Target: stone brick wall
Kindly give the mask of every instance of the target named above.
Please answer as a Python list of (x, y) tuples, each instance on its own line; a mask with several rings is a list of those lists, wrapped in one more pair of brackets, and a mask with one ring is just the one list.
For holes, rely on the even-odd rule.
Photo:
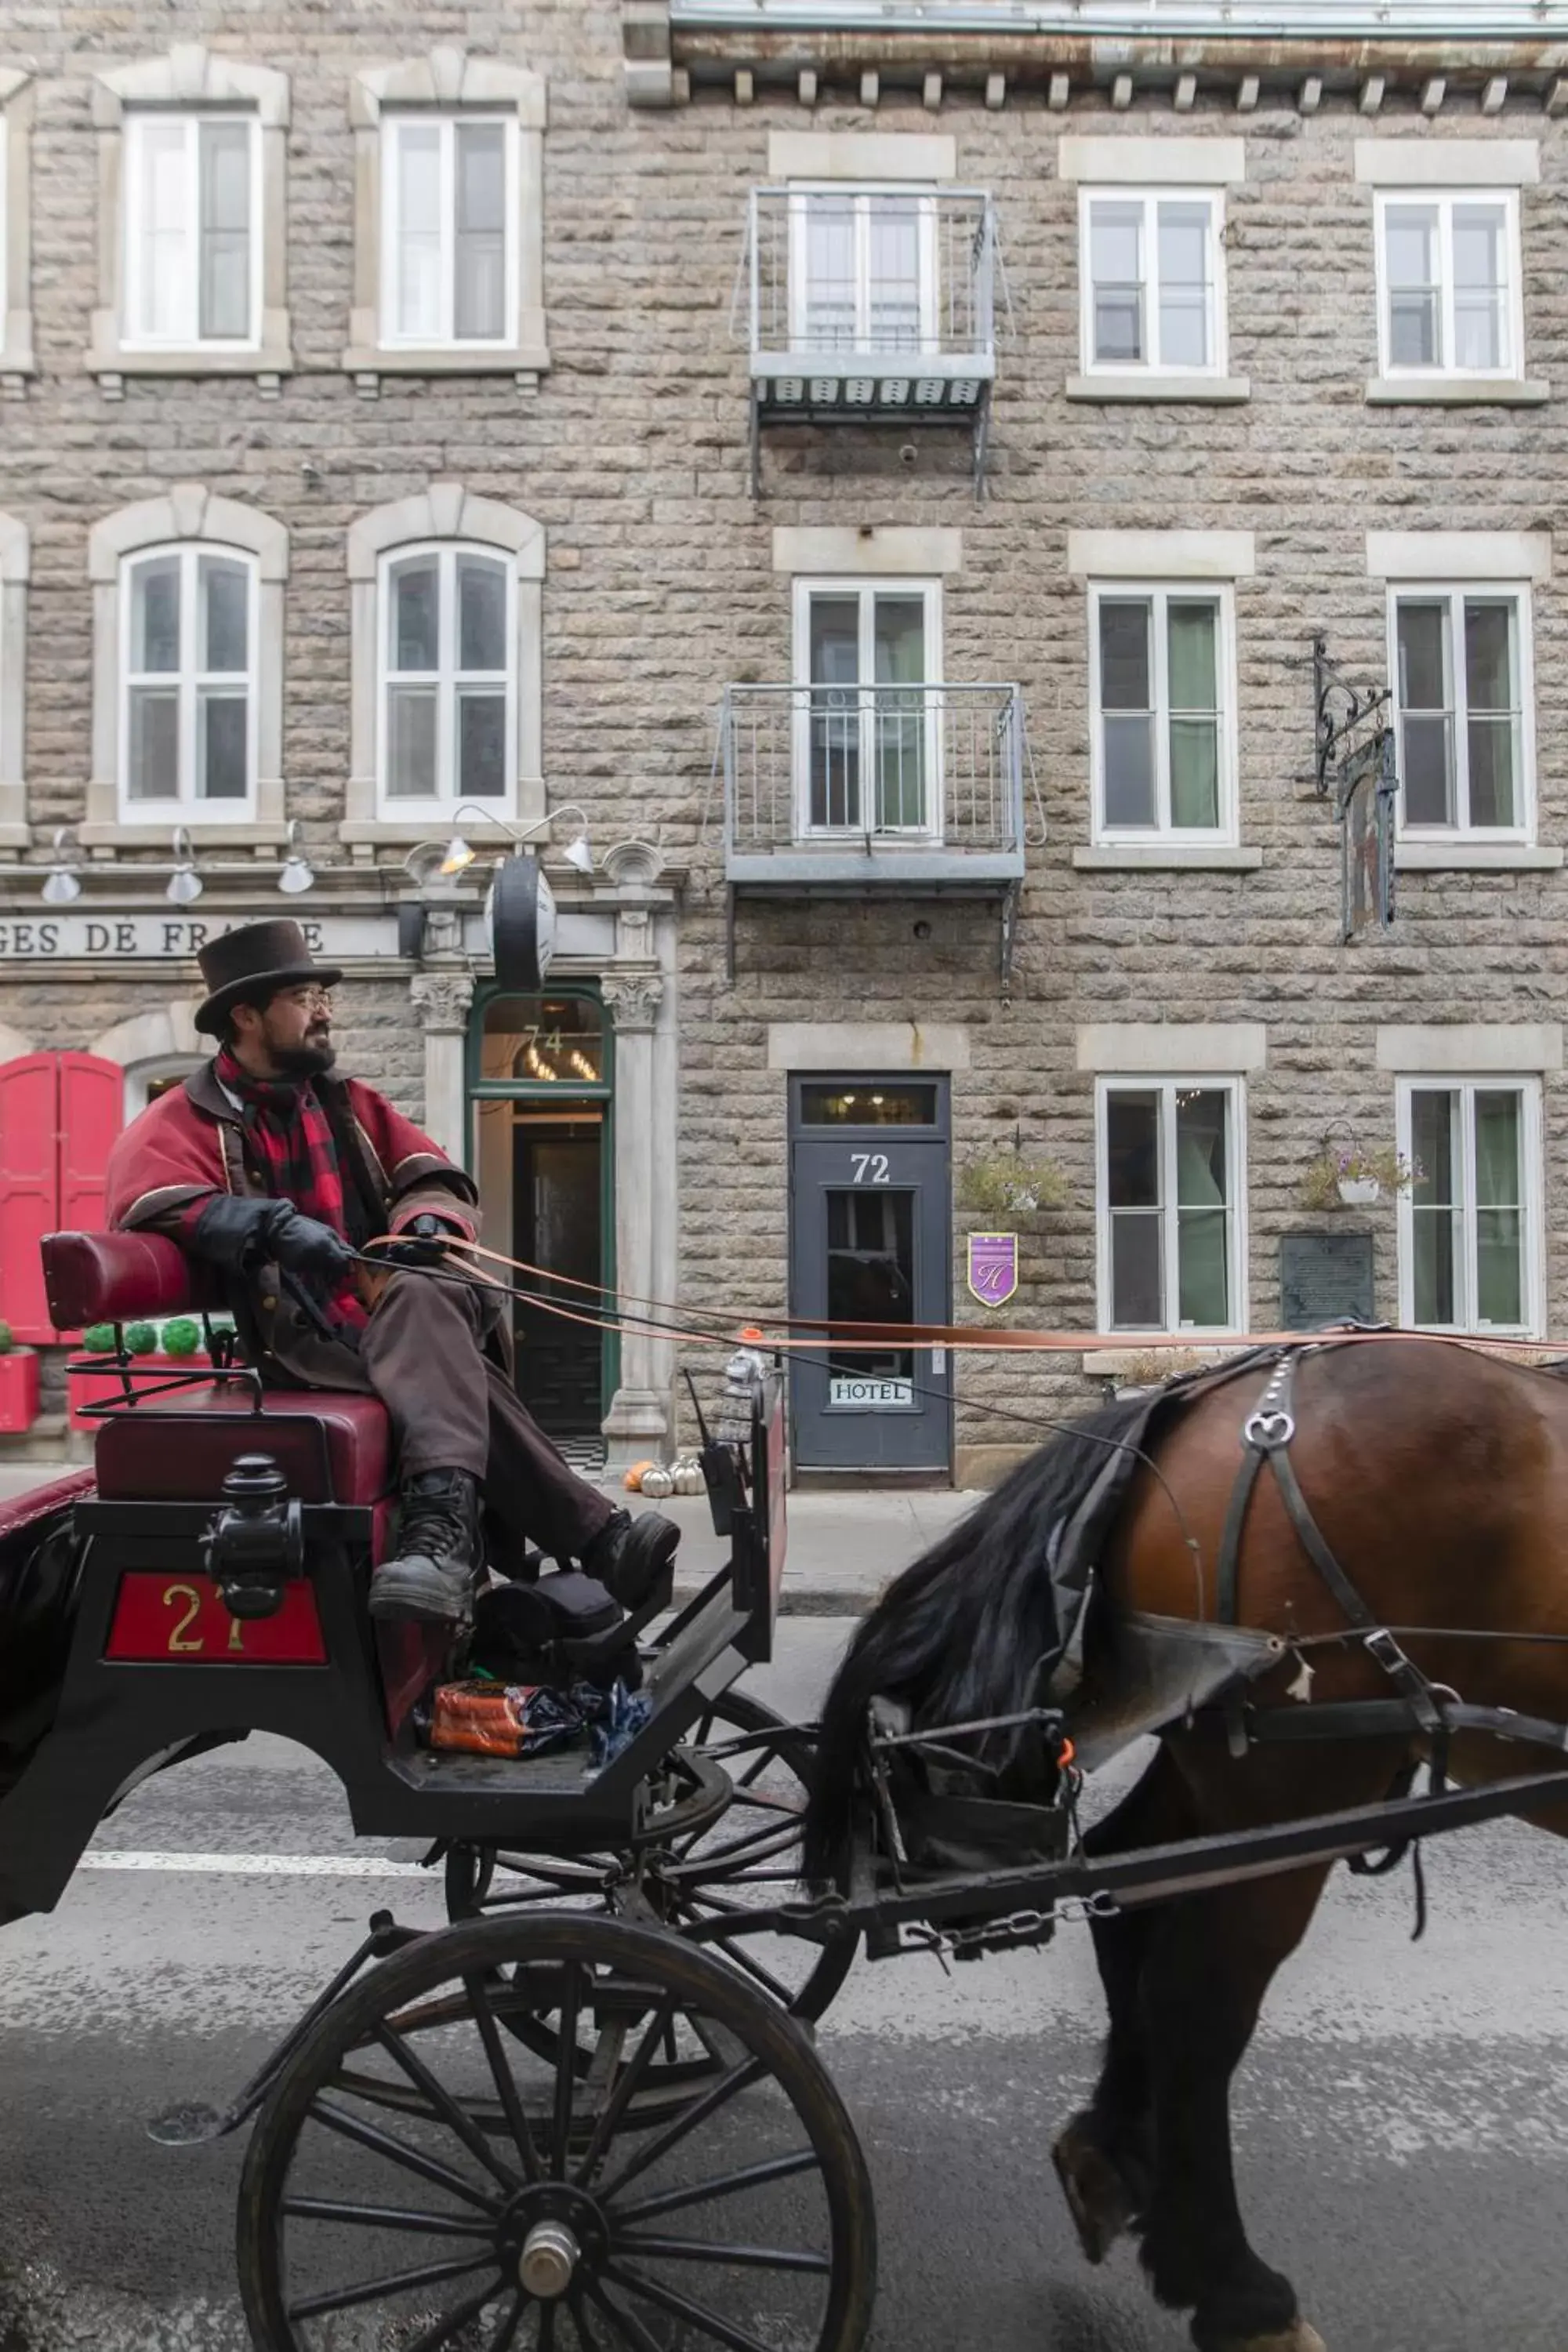
[[(784, 1302), (784, 1079), (766, 1067), (767, 1022), (931, 1018), (971, 1025), (973, 1067), (953, 1086), (958, 1156), (1012, 1139), (1068, 1164), (1075, 1203), (1028, 1235), (1014, 1320), (1090, 1328), (1095, 1321), (1091, 1080), (1075, 1069), (1075, 1030), (1086, 1021), (1265, 1021), (1269, 1065), (1247, 1087), (1252, 1318), (1275, 1320), (1279, 1234), (1302, 1221), (1295, 1187), (1330, 1118), (1392, 1141), (1394, 1082), (1374, 1066), (1379, 1022), (1557, 1018), (1568, 873), (1405, 874), (1394, 936), (1338, 944), (1339, 845), (1321, 806), (1300, 796), (1310, 756), (1310, 638), (1320, 628), (1347, 663), (1384, 666), (1384, 589), (1364, 574), (1368, 528), (1550, 529), (1568, 402), (1568, 127), (1539, 106), (1426, 120), (1394, 93), (1373, 126), (1340, 98), (1309, 119), (1268, 101), (1245, 119), (1209, 98), (1178, 119), (1162, 100), (1119, 114), (1090, 92), (1064, 116), (958, 97), (934, 124), (957, 137), (960, 181), (994, 191), (1011, 293), (984, 505), (973, 504), (963, 436), (920, 433), (913, 469), (897, 457), (907, 432), (780, 430), (767, 436), (760, 504), (746, 490), (746, 364), (730, 321), (749, 187), (765, 178), (770, 129), (931, 130), (918, 104), (735, 104), (710, 92), (670, 112), (627, 110), (618, 10), (609, 0), (535, 0), (523, 14), (470, 5), (349, 7), (28, 4), (8, 16), (0, 55), (36, 72), (34, 307), (40, 375), (0, 414), (0, 504), (34, 533), (26, 734), (31, 819), (41, 831), (81, 819), (90, 754), (91, 635), (85, 534), (104, 512), (190, 478), (260, 506), (289, 528), (284, 742), (289, 807), (323, 864), (335, 857), (349, 757), (346, 530), (357, 512), (451, 478), (546, 525), (544, 770), (552, 795), (586, 804), (599, 842), (636, 833), (691, 870), (679, 931), (683, 1290), (764, 1311)], [(953, 903), (742, 908), (737, 984), (724, 982), (722, 869), (708, 781), (724, 681), (789, 676), (789, 585), (771, 569), (775, 524), (947, 524), (963, 531), (963, 565), (943, 593), (947, 674), (1022, 683), (1048, 838), (1031, 851), (1010, 999), (998, 991), (994, 918)], [(298, 370), (271, 402), (245, 381), (134, 383), (111, 404), (80, 366), (98, 286), (93, 72), (161, 51), (177, 33), (289, 72), (289, 293)], [(503, 378), (394, 379), (368, 402), (342, 371), (353, 283), (351, 72), (440, 43), (507, 57), (546, 75), (545, 288), (552, 369), (531, 397)], [(1071, 852), (1089, 838), (1085, 591), (1065, 568), (1072, 527), (1249, 529), (1258, 573), (1237, 587), (1242, 839), (1264, 852), (1258, 873), (1076, 873)], [(1055, 173), (1059, 133), (1205, 132), (1245, 133), (1248, 176), (1227, 198), (1230, 368), (1252, 382), (1245, 406), (1069, 404), (1062, 388), (1079, 368), (1077, 191)], [(1352, 142), (1370, 130), (1424, 140), (1538, 137), (1542, 183), (1521, 193), (1527, 369), (1559, 395), (1543, 408), (1369, 408), (1363, 389), (1376, 369), (1371, 190), (1355, 184)], [(1533, 597), (1539, 840), (1568, 841), (1568, 625), (1555, 583)], [(118, 982), (78, 990), (0, 971), (0, 1017), (43, 1043), (75, 1044), (169, 992)], [(347, 1006), (345, 1055), (417, 1110), (421, 1060), (402, 989), (362, 984)], [(1052, 1409), (1090, 1395), (1074, 1359), (964, 1363), (960, 1389), (969, 1405)], [(1550, 1319), (1568, 1326), (1568, 1247), (1552, 1228), (1568, 1169), (1563, 1079), (1551, 1076), (1546, 1118)], [(1380, 1310), (1394, 1311), (1393, 1212), (1374, 1212)], [(960, 1414), (965, 1439), (1010, 1442), (1001, 1412)]]

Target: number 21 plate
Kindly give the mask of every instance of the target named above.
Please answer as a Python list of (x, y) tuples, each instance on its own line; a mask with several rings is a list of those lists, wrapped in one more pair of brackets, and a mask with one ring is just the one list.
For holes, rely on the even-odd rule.
[(110, 1662), (324, 1664), (326, 1654), (312, 1584), (293, 1577), (284, 1584), (282, 1607), (271, 1617), (244, 1621), (230, 1616), (213, 1578), (197, 1575), (174, 1579), (164, 1573), (135, 1571), (123, 1574), (105, 1655)]

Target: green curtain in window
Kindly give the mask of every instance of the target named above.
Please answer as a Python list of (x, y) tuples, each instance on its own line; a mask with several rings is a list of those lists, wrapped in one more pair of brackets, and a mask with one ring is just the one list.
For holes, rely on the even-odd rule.
[(1521, 1128), (1521, 1098), (1516, 1091), (1478, 1090), (1475, 1098), (1475, 1138), (1477, 1222), (1477, 1312), (1481, 1323), (1516, 1327), (1524, 1321)]
[(1226, 1102), (1223, 1095), (1205, 1092), (1177, 1105), (1176, 1165), (1178, 1234), (1178, 1312), (1181, 1324), (1221, 1328), (1229, 1322), (1227, 1224), (1225, 1187)]
[(876, 603), (874, 631), (876, 721), (877, 824), (879, 829), (923, 828), (928, 823), (925, 769), (926, 724), (925, 696), (910, 690), (925, 682), (925, 610), (923, 599), (902, 596), (879, 596)]
[(1171, 815), (1173, 827), (1212, 829), (1218, 826), (1217, 610), (1212, 603), (1173, 602), (1168, 606), (1168, 682), (1170, 714)]

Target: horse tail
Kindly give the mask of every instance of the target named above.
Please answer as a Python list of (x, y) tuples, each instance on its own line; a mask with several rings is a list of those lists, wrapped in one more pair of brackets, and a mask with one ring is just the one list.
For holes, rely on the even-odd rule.
[(866, 1797), (861, 1767), (867, 1708), (877, 1696), (903, 1703), (931, 1723), (1019, 1712), (1036, 1703), (1040, 1665), (1059, 1645), (1049, 1561), (1055, 1531), (1082, 1504), (1109, 1458), (1146, 1410), (1146, 1401), (1130, 1397), (1084, 1418), (1033, 1454), (897, 1579), (859, 1626), (826, 1695), (805, 1826), (804, 1874), (810, 1883), (832, 1882), (846, 1863), (858, 1815)]

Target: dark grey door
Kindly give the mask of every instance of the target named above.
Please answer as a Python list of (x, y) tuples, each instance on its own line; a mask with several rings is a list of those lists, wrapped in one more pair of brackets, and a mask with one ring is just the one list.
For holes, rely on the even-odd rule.
[[(947, 1081), (853, 1076), (791, 1081), (791, 1311), (798, 1317), (898, 1326), (947, 1321), (950, 1312), (951, 1219)], [(947, 1471), (951, 1465), (951, 1358), (946, 1349), (904, 1345), (894, 1335), (879, 1349), (801, 1349), (793, 1359), (794, 1459), (800, 1469)]]

